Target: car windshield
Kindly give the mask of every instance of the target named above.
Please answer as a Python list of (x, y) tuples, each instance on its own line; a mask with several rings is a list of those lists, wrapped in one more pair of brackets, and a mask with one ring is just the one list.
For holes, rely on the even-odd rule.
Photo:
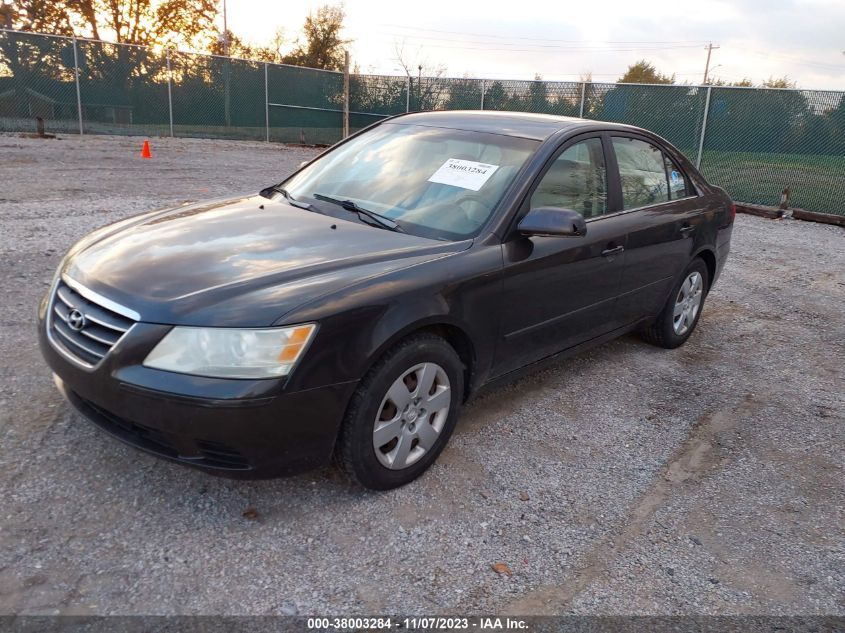
[(357, 206), (394, 220), (404, 232), (435, 239), (458, 240), (475, 236), (486, 222), (521, 167), (538, 146), (537, 141), (508, 136), (434, 127), (385, 123), (356, 137), (320, 158), (284, 183), (285, 190), (297, 201), (307, 201), (318, 209), (337, 214), (339, 207), (326, 202), (326, 196), (341, 201), (353, 201)]

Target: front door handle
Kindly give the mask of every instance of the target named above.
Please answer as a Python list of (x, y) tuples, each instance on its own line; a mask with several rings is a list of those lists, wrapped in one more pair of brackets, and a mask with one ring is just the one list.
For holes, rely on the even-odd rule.
[(624, 251), (624, 246), (620, 245), (615, 247), (606, 249), (601, 252), (602, 256), (607, 257), (613, 256), (618, 254)]
[(695, 231), (695, 226), (686, 225), (681, 227), (680, 231), (683, 237), (686, 237), (690, 235)]

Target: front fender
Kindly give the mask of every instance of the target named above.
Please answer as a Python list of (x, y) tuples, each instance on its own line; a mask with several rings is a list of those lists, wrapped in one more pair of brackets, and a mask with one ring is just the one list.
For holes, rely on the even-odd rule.
[(466, 338), (474, 352), (474, 382), (487, 375), (493, 358), (499, 329), (498, 303), (501, 299), (501, 245), (474, 247), (456, 254), (362, 282), (330, 296), (322, 298), (285, 316), (288, 322), (317, 321), (320, 328), (311, 347), (289, 380), (288, 389), (302, 389), (351, 380), (360, 380), (378, 358), (397, 342), (416, 331), (434, 326), (447, 326)]

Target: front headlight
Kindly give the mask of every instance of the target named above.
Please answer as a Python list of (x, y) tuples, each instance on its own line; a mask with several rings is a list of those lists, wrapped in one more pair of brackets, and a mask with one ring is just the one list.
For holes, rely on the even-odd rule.
[(290, 373), (308, 345), (316, 329), (316, 324), (306, 324), (291, 327), (250, 329), (175, 327), (157, 344), (144, 361), (145, 366), (157, 369), (210, 377), (257, 379), (286, 376)]

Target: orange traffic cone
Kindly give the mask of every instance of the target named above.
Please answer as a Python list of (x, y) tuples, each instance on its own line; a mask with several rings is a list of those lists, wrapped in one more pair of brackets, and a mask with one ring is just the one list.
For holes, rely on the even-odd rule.
[(143, 144), (141, 155), (142, 159), (150, 159), (152, 158), (149, 141), (145, 140)]

